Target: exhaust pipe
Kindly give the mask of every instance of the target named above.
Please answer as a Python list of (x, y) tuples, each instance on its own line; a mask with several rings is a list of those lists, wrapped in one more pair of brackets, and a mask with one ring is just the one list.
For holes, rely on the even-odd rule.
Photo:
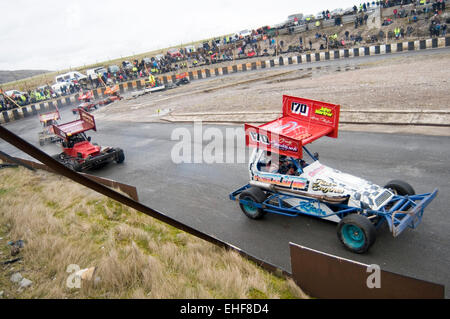
[(249, 184), (256, 187), (265, 189), (271, 191), (275, 191), (275, 188), (273, 184), (257, 181), (252, 180)]
[(289, 189), (284, 188), (268, 183), (257, 181), (252, 180), (249, 184), (253, 186), (274, 192), (280, 191), (281, 192), (285, 192), (306, 197), (317, 199), (325, 202), (337, 204), (337, 203), (341, 203), (348, 199), (348, 196), (332, 196), (320, 195), (310, 194), (305, 192)]

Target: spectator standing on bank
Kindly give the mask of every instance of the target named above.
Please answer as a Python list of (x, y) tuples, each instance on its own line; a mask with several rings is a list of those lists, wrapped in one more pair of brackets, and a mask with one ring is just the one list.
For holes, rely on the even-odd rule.
[(406, 36), (409, 37), (410, 37), (413, 31), (413, 28), (410, 26), (408, 26), (406, 32)]
[(438, 23), (435, 25), (435, 35), (438, 37), (440, 34), (441, 25)]

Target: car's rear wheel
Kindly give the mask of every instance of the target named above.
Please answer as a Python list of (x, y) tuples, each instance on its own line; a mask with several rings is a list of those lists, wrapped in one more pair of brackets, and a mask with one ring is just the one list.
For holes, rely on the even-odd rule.
[(61, 152), (60, 154), (56, 154), (51, 156), (53, 159), (59, 161), (60, 163), (62, 159)]
[(403, 196), (407, 195), (412, 196), (410, 195), (415, 195), (415, 191), (411, 185), (401, 180), (392, 180), (385, 185), (384, 188), (389, 189), (394, 192), (394, 194)]
[(339, 222), (337, 230), (337, 234), (339, 239), (346, 248), (351, 251), (355, 253), (365, 253), (372, 246), (375, 241), (376, 237), (376, 232), (375, 227), (372, 223), (367, 217), (357, 214), (351, 214), (346, 216)]
[(240, 207), (244, 214), (249, 218), (254, 219), (258, 219), (262, 218), (265, 214), (264, 208), (257, 207), (257, 204), (260, 204), (264, 202), (267, 196), (260, 188), (255, 187), (251, 187), (240, 194), (239, 199), (245, 201), (245, 203), (239, 203)]

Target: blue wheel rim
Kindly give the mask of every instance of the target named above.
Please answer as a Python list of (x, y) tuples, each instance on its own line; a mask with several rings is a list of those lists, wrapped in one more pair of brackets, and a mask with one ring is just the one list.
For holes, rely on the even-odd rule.
[(363, 247), (366, 241), (365, 235), (361, 228), (355, 225), (351, 224), (347, 224), (342, 227), (341, 231), (343, 240), (346, 245), (353, 249), (359, 249)]
[(252, 202), (248, 204), (242, 204), (243, 207), (245, 211), (246, 212), (251, 215), (255, 215), (257, 213), (257, 209), (255, 205), (253, 204), (252, 199), (248, 198), (244, 198), (245, 201)]

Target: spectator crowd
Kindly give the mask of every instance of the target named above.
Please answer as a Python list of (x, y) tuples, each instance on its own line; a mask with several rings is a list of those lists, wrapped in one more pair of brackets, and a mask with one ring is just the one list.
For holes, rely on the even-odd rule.
[[(185, 72), (190, 67), (208, 65), (225, 61), (264, 56), (274, 56), (289, 52), (301, 52), (313, 50), (313, 41), (319, 45), (319, 49), (334, 48), (339, 48), (363, 42), (370, 43), (385, 39), (398, 39), (410, 36), (413, 31), (413, 27), (397, 27), (391, 31), (385, 32), (381, 29), (377, 34), (373, 34), (364, 39), (360, 33), (351, 34), (347, 29), (341, 39), (336, 32), (329, 34), (317, 32), (309, 40), (300, 35), (298, 45), (285, 45), (284, 40), (277, 41), (280, 29), (286, 29), (289, 35), (293, 33), (296, 26), (304, 24), (307, 32), (312, 22), (316, 22), (316, 29), (321, 30), (319, 21), (335, 19), (335, 25), (341, 25), (342, 16), (349, 13), (337, 14), (328, 10), (323, 10), (320, 17), (308, 16), (304, 19), (295, 18), (290, 22), (281, 26), (273, 27), (265, 26), (255, 30), (215, 39), (202, 43), (199, 47), (189, 46), (182, 48), (169, 50), (166, 54), (161, 54), (150, 58), (136, 59), (132, 62), (123, 61), (120, 66), (114, 65), (107, 68), (100, 68), (99, 72), (89, 75), (87, 81), (80, 83), (74, 81), (68, 82), (67, 86), (61, 86), (60, 92), (55, 92), (49, 85), (17, 95), (13, 95), (7, 98), (0, 93), (0, 111), (43, 101), (62, 95), (77, 93), (85, 89), (120, 83), (135, 79), (144, 78), (171, 72)], [(395, 7), (391, 16), (383, 20), (382, 27), (392, 24), (396, 19), (407, 18), (413, 23), (418, 21), (420, 15), (431, 16), (429, 31), (430, 36), (446, 36), (447, 25), (440, 17), (439, 13), (445, 10), (446, 0), (384, 0), (361, 3), (350, 8), (350, 14), (355, 16), (354, 25), (355, 33), (358, 28), (367, 24), (371, 8), (385, 8)]]
[(3, 111), (15, 108), (19, 106), (25, 106), (30, 104), (39, 103), (61, 96), (73, 94), (82, 91), (81, 86), (75, 81), (64, 88), (64, 92), (61, 94), (56, 93), (50, 86), (46, 86), (24, 92), (22, 92), (19, 94), (12, 93), (11, 96), (4, 96), (7, 94), (0, 94), (0, 111)]

